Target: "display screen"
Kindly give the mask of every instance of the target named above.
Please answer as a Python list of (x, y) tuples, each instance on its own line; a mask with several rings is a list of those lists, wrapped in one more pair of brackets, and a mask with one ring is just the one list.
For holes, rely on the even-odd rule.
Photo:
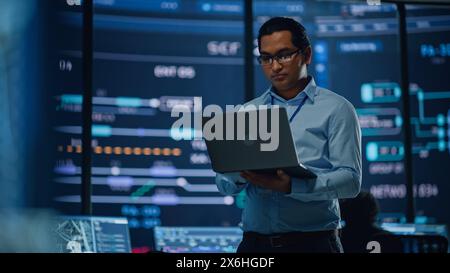
[[(177, 118), (170, 115), (175, 105), (184, 105), (195, 112), (212, 103), (220, 106), (241, 104), (245, 101), (244, 38), (244, 1), (226, 1), (184, 0), (162, 1), (124, 0), (106, 1), (96, 0), (94, 17), (94, 72), (92, 130), (92, 198), (94, 215), (127, 217), (129, 223), (132, 245), (135, 250), (154, 250), (153, 228), (159, 226), (238, 227), (246, 195), (223, 196), (218, 192), (205, 143), (192, 137), (194, 128), (184, 128), (182, 132), (170, 128)], [(450, 81), (448, 76), (450, 56), (450, 10), (442, 7), (427, 7), (407, 6), (409, 73), (411, 84), (409, 92), (401, 90), (398, 38), (397, 9), (392, 3), (375, 6), (353, 3), (305, 1), (253, 1), (255, 58), (258, 54), (256, 35), (261, 24), (273, 16), (289, 16), (301, 22), (306, 28), (312, 42), (313, 62), (308, 68), (318, 85), (340, 94), (355, 105), (362, 131), (363, 178), (362, 186), (379, 200), (382, 212), (403, 214), (406, 209), (406, 184), (404, 172), (404, 144), (403, 122), (412, 122), (413, 164), (417, 213), (444, 224), (450, 221), (445, 209), (449, 207), (447, 167), (450, 162), (450, 110)], [(54, 87), (51, 98), (54, 111), (52, 123), (55, 134), (55, 161), (51, 185), (55, 207), (67, 214), (80, 213), (82, 98), (82, 17), (80, 1), (60, 1), (56, 10), (57, 33)], [(258, 96), (270, 86), (254, 58), (254, 96)], [(403, 121), (401, 98), (409, 94), (411, 102), (411, 121)]]

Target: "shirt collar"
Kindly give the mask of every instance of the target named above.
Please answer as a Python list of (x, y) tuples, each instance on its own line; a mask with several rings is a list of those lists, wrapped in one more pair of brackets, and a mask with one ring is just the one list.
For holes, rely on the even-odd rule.
[(298, 93), (294, 98), (287, 100), (283, 98), (277, 94), (272, 85), (269, 89), (266, 96), (267, 96), (266, 99), (270, 101), (272, 97), (280, 101), (285, 102), (293, 102), (300, 101), (304, 98), (305, 94), (312, 102), (314, 102), (314, 98), (316, 95), (316, 88), (317, 86), (313, 77), (311, 76), (307, 76), (310, 78), (309, 82), (302, 92)]

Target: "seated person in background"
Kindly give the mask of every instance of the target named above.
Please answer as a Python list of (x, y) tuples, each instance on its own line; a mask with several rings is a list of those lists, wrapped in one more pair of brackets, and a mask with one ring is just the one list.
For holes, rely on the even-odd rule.
[(403, 248), (402, 245), (401, 240), (391, 233), (379, 227), (376, 223), (377, 215), (379, 211), (379, 207), (376, 199), (370, 192), (362, 191), (353, 199), (346, 199), (340, 200), (341, 216), (345, 222), (345, 226), (341, 231), (341, 237), (343, 248), (346, 253), (368, 253), (374, 249), (367, 245), (370, 241), (375, 241), (379, 243), (381, 253), (401, 253)]

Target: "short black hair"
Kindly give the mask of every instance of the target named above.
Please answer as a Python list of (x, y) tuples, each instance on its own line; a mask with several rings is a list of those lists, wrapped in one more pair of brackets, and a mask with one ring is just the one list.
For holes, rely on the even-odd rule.
[(261, 45), (261, 40), (262, 36), (269, 35), (275, 32), (282, 31), (290, 31), (292, 35), (292, 44), (301, 50), (302, 53), (307, 48), (312, 45), (311, 44), (305, 28), (302, 24), (293, 19), (286, 17), (273, 17), (264, 23), (259, 30), (258, 39), (258, 49)]

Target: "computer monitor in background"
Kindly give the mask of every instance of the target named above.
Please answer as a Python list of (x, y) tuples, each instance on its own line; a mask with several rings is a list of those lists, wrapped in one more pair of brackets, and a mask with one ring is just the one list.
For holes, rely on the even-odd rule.
[(415, 224), (386, 223), (385, 223), (380, 226), (386, 230), (392, 233), (402, 241), (404, 253), (442, 253), (449, 252), (448, 245), (448, 234), (446, 225), (437, 225)]
[(128, 224), (127, 218), (107, 217), (77, 216), (61, 216), (57, 218), (56, 229), (57, 251), (65, 253), (131, 253), (131, 248)]
[(386, 230), (397, 235), (438, 235), (448, 237), (447, 229), (446, 225), (437, 225), (415, 224), (393, 223), (384, 223), (380, 226)]
[[(393, 223), (406, 224), (407, 222), (406, 215), (403, 213), (397, 212), (392, 212), (388, 213), (384, 212), (382, 212), (378, 214), (377, 221), (379, 225), (381, 225), (385, 223)], [(435, 217), (431, 217), (427, 215), (416, 215), (415, 217), (414, 224), (422, 224), (433, 225), (437, 223), (438, 222), (436, 218)]]
[(155, 249), (158, 251), (174, 253), (235, 253), (240, 242), (241, 242), (243, 233), (239, 227), (154, 227), (154, 235)]

